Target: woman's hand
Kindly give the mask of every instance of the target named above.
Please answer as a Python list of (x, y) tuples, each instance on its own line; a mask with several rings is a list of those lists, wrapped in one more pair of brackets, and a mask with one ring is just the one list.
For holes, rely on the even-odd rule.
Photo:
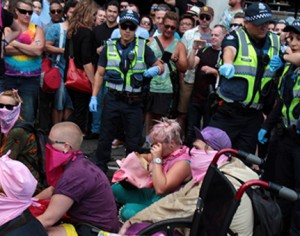
[(156, 158), (162, 158), (162, 144), (160, 143), (158, 143), (153, 146), (152, 147), (150, 150), (152, 156), (152, 160)]

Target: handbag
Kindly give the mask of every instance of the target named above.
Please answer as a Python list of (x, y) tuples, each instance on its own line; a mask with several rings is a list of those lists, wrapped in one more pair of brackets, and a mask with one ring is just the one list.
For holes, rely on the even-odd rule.
[[(61, 83), (61, 75), (58, 66), (57, 66), (60, 60), (60, 54), (58, 54), (56, 58), (56, 62), (54, 66), (51, 66), (51, 60), (48, 58), (44, 58), (42, 62), (42, 66), (41, 87), (44, 92), (49, 93), (53, 93), (60, 87)], [(63, 27), (61, 23), (60, 25), (60, 31), (59, 48), (62, 48), (64, 32), (63, 31)]]
[(73, 50), (73, 43), (71, 38), (69, 48), (69, 63), (65, 85), (68, 88), (79, 92), (88, 93), (92, 93), (92, 86), (90, 81), (85, 71), (77, 68), (74, 61)]
[(151, 171), (149, 170), (147, 161), (142, 157), (139, 157), (139, 153), (131, 152), (125, 159), (116, 161), (120, 168), (119, 170), (115, 171), (112, 180), (113, 183), (118, 182), (125, 181), (134, 186), (138, 188), (150, 188), (154, 185), (152, 185), (152, 180)]

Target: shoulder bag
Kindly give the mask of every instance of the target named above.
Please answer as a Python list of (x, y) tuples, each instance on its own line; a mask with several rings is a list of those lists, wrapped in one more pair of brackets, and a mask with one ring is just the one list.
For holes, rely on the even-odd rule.
[(74, 63), (73, 47), (73, 43), (72, 39), (70, 39), (69, 50), (69, 62), (66, 79), (65, 86), (66, 87), (73, 90), (84, 93), (92, 93), (92, 86), (90, 81), (85, 71), (81, 69), (76, 68), (75, 61)]
[[(53, 93), (60, 87), (61, 83), (61, 75), (58, 66), (60, 60), (61, 54), (57, 54), (56, 61), (54, 66), (51, 66), (51, 61), (48, 57), (43, 59), (42, 66), (42, 70), (43, 76), (41, 76), (42, 82), (41, 80), (42, 90), (45, 92), (49, 93)], [(59, 48), (62, 48), (63, 42), (63, 37), (64, 35), (63, 28), (62, 24), (59, 24), (60, 26)]]

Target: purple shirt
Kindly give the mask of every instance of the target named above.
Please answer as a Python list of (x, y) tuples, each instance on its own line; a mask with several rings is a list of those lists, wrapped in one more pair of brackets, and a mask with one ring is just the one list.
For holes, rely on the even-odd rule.
[(118, 232), (119, 227), (117, 215), (117, 210), (114, 196), (109, 181), (104, 173), (95, 165), (87, 159), (82, 156), (78, 156), (74, 161), (70, 161), (66, 166), (63, 174), (55, 187), (54, 194), (62, 194), (67, 196), (74, 200), (74, 203), (67, 213), (67, 215), (71, 217), (71, 222), (77, 223), (78, 222), (84, 222), (92, 224), (110, 232)]

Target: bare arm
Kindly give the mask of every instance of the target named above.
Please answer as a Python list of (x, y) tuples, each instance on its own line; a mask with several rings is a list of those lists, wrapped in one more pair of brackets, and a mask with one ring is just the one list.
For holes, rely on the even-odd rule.
[(216, 78), (218, 76), (218, 72), (215, 68), (208, 66), (202, 66), (201, 71), (202, 71), (206, 74), (211, 74), (215, 76)]
[(158, 66), (160, 69), (160, 73), (158, 74), (163, 74), (164, 72), (164, 66), (163, 62), (159, 59), (151, 66)]
[[(161, 195), (161, 194), (165, 194), (173, 191), (190, 176), (191, 176), (191, 171), (190, 166), (186, 161), (182, 160), (174, 164), (171, 168), (167, 173), (166, 175), (164, 174), (162, 169), (162, 165), (154, 163), (153, 166), (152, 174), (153, 186), (155, 190), (156, 194)], [(153, 158), (161, 158), (162, 149), (162, 145), (163, 144), (159, 143), (155, 145), (151, 148), (152, 159)]]
[(52, 197), (54, 189), (54, 187), (50, 186), (49, 187), (45, 189), (34, 197), (42, 200), (46, 199), (50, 199)]
[(46, 41), (45, 48), (45, 52), (52, 54), (64, 54), (65, 49), (63, 48), (61, 48), (54, 46), (54, 42), (52, 41)]
[(9, 55), (19, 55), (20, 53), (19, 54), (15, 54), (16, 52), (16, 50), (28, 56), (41, 56), (42, 53), (44, 49), (45, 43), (45, 39), (43, 30), (39, 27), (37, 27), (36, 30), (36, 34), (34, 39), (32, 43), (31, 44), (27, 44), (21, 43), (15, 40), (11, 42), (11, 43), (6, 49), (6, 53)]
[(196, 55), (196, 50), (193, 48), (192, 48), (190, 53), (188, 57), (188, 69), (193, 69), (199, 64), (200, 60), (201, 59), (197, 56)]
[(51, 199), (49, 205), (44, 213), (38, 217), (37, 218), (46, 229), (52, 226), (61, 219), (66, 212), (70, 209), (74, 202), (72, 199), (64, 195), (60, 194), (55, 194)]
[(98, 66), (97, 70), (94, 76), (94, 80), (92, 96), (97, 96), (101, 87), (101, 86), (103, 83), (104, 76), (105, 70), (105, 68), (101, 66)]
[(235, 58), (237, 52), (236, 48), (235, 48), (232, 46), (228, 46), (224, 48), (223, 53), (223, 64), (233, 64), (233, 62)]
[(84, 70), (86, 73), (89, 79), (93, 86), (94, 80), (94, 67), (92, 63), (88, 63), (88, 64), (83, 65)]
[(10, 28), (9, 33), (5, 33), (5, 40), (9, 42), (10, 42), (16, 38), (17, 38), (20, 33), (21, 33), (21, 29), (18, 23), (14, 20), (13, 21), (13, 22), (11, 26), (8, 28)]
[(186, 49), (184, 45), (180, 42), (178, 42), (178, 44), (176, 46), (175, 51), (172, 55), (171, 60), (175, 62), (176, 63), (176, 67), (178, 72), (185, 73), (188, 67), (187, 56)]

